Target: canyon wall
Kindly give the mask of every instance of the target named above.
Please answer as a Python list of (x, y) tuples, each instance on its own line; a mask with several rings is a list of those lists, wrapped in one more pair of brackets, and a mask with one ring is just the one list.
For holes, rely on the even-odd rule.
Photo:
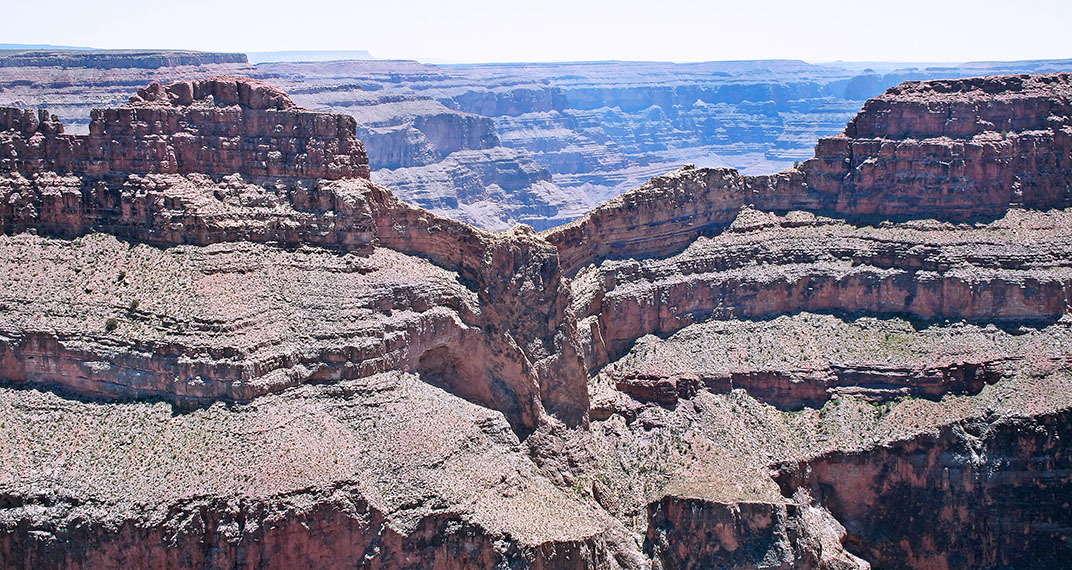
[(641, 187), (604, 204), (585, 217), (546, 233), (547, 239), (558, 246), (568, 273), (604, 257), (639, 257), (672, 253), (705, 233), (714, 233), (728, 226), (744, 206), (770, 211), (806, 210), (863, 220), (875, 216), (900, 218), (923, 217), (957, 221), (999, 216), (1012, 207), (1050, 208), (1067, 206), (1072, 199), (1070, 173), (1072, 145), (1069, 74), (1052, 74), (906, 84), (868, 102), (843, 134), (819, 140), (814, 158), (780, 174), (764, 176), (743, 176), (733, 169), (687, 169), (652, 179)]
[(935, 434), (929, 434), (862, 452), (828, 454), (797, 465), (786, 465), (777, 477), (784, 492), (790, 495), (803, 488), (846, 526), (846, 544), (878, 568), (1044, 568), (1049, 561), (1066, 560), (1072, 552), (1067, 542), (1071, 463), (1065, 441), (1072, 435), (1067, 412), (1025, 418), (979, 419), (946, 427)]
[[(404, 205), (384, 189), (368, 181), (368, 163), (350, 117), (300, 110), (282, 93), (259, 82), (232, 78), (150, 85), (121, 109), (96, 111), (89, 136), (63, 135), (49, 116), (5, 109), (5, 132), (0, 136), (6, 153), (0, 226), (9, 234), (32, 228), (42, 233), (70, 237), (97, 230), (159, 246), (244, 241), (290, 247), (316, 245), (342, 251), (366, 251), (377, 246), (430, 259), (474, 288), (482, 308), (456, 317), (475, 330), (464, 334), (448, 319), (436, 325), (457, 334), (426, 334), (426, 321), (401, 325), (403, 331), (428, 341), (394, 347), (387, 345), (336, 347), (325, 352), (276, 356), (260, 368), (236, 367), (226, 359), (181, 363), (187, 344), (154, 343), (151, 357), (119, 359), (104, 371), (76, 363), (96, 360), (93, 351), (66, 351), (54, 335), (19, 334), (2, 349), (7, 378), (57, 384), (88, 395), (134, 396), (155, 395), (186, 405), (204, 404), (220, 398), (243, 400), (326, 376), (365, 376), (399, 366), (443, 377), (453, 391), (503, 411), (519, 430), (534, 430), (545, 409), (569, 425), (583, 424), (587, 410), (583, 369), (573, 322), (564, 316), (569, 294), (561, 280), (556, 249), (525, 230), (499, 236)], [(426, 304), (464, 307), (464, 301), (438, 298)], [(367, 364), (355, 370), (341, 365), (355, 358)], [(139, 370), (114, 379), (115, 367)], [(314, 363), (325, 359), (337, 362), (326, 369)], [(250, 185), (242, 176), (267, 185)], [(57, 364), (46, 356), (58, 351)], [(186, 383), (183, 379), (216, 379)]]
[[(1068, 233), (1072, 163), (1068, 124), (1071, 75), (1055, 74), (907, 83), (868, 102), (843, 134), (821, 140), (814, 158), (775, 176), (745, 176), (734, 170), (686, 167), (612, 200), (585, 217), (543, 235), (559, 247), (564, 270), (573, 273), (574, 309), (592, 379), (593, 432), (604, 436), (611, 458), (633, 445), (639, 454), (656, 447), (664, 463), (635, 468), (649, 483), (669, 486), (661, 501), (649, 502), (645, 551), (665, 567), (782, 567), (967, 568), (1046, 567), (1062, 559), (1069, 518), (1062, 510), (1069, 480), (1066, 459), (1058, 448), (1067, 428), (1068, 313), (1072, 310)], [(761, 484), (740, 489), (782, 444), (800, 459), (780, 465), (777, 480), (784, 504), (766, 496)], [(807, 533), (806, 514), (838, 524), (811, 523), (840, 538), (818, 548), (820, 534)], [(619, 483), (602, 495), (629, 496), (631, 486)]]
[[(813, 158), (776, 175), (749, 176), (732, 169), (687, 167), (657, 178), (565, 226), (538, 233), (523, 225), (505, 233), (482, 230), (406, 204), (375, 182), (351, 117), (300, 109), (285, 93), (258, 81), (230, 77), (151, 84), (119, 108), (93, 112), (88, 135), (67, 135), (51, 114), (4, 109), (0, 139), (0, 460), (0, 560), (15, 566), (92, 566), (106, 559), (147, 566), (331, 566), (343, 561), (386, 567), (510, 565), (535, 568), (750, 567), (846, 569), (876, 567), (957, 568), (1060, 563), (1066, 554), (1068, 469), (1061, 448), (1071, 407), (1072, 220), (1072, 75), (1059, 73), (904, 84), (869, 102), (842, 134), (822, 139)], [(505, 181), (513, 168), (475, 121), (470, 138), (421, 123), (450, 154), (482, 153)], [(525, 105), (560, 105), (560, 96), (536, 89), (519, 98), (473, 99), (470, 104), (513, 113)], [(643, 105), (642, 93), (616, 92), (617, 104)]]
[(355, 137), (353, 119), (325, 113), (294, 112), (295, 105), (285, 94), (267, 85), (229, 78), (172, 83), (166, 88), (157, 82), (138, 92), (124, 108), (93, 112), (89, 135), (65, 135), (55, 117), (9, 108), (0, 109), (0, 127), (9, 132), (3, 142), (4, 163), (0, 168), (26, 175), (42, 172), (74, 173), (97, 177), (119, 172), (136, 174), (163, 173), (240, 174), (256, 177), (272, 176), (333, 179), (369, 176), (367, 158), (362, 143)]

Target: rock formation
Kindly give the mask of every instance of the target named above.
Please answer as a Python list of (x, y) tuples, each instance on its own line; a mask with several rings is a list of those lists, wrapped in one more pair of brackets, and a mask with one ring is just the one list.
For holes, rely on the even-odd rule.
[[(976, 63), (942, 68), (908, 64), (864, 69), (848, 64), (812, 65), (797, 61), (715, 62), (696, 64), (621, 62), (440, 66), (404, 61), (349, 61), (249, 64), (199, 53), (197, 61), (174, 57), (174, 52), (84, 52), (86, 59), (53, 61), (54, 52), (30, 50), (0, 69), (0, 106), (47, 107), (74, 133), (87, 133), (91, 108), (124, 104), (133, 89), (153, 80), (164, 82), (235, 74), (262, 78), (288, 90), (294, 101), (310, 109), (352, 115), (369, 155), (373, 179), (407, 202), (455, 219), (498, 231), (522, 222), (540, 231), (578, 218), (603, 202), (686, 163), (737, 168), (744, 174), (776, 172), (812, 156), (817, 139), (840, 132), (866, 99), (906, 80), (952, 78), (1000, 73), (1072, 71), (1069, 60)], [(107, 72), (95, 67), (109, 61)]]
[[(504, 411), (519, 429), (534, 429), (541, 411), (541, 393), (548, 395), (547, 406), (573, 426), (583, 421), (587, 406), (574, 329), (563, 313), (569, 292), (560, 284), (554, 247), (522, 231), (506, 238), (433, 216), (403, 204), (368, 180), (367, 158), (349, 117), (298, 110), (285, 94), (256, 81), (223, 77), (203, 81), (150, 84), (121, 109), (96, 111), (89, 136), (65, 135), (49, 117), (11, 109), (0, 110), (8, 128), (0, 141), (6, 159), (0, 227), (12, 234), (31, 228), (51, 235), (74, 236), (97, 230), (159, 246), (251, 241), (285, 247), (313, 245), (344, 251), (367, 251), (376, 246), (425, 257), (453, 271), (474, 288), (478, 305), (459, 290), (450, 299), (432, 296), (401, 281), (367, 300), (367, 306), (390, 313), (400, 294), (427, 308), (451, 306), (462, 312), (416, 318), (400, 330), (397, 345), (375, 341), (394, 326), (379, 323), (347, 342), (337, 338), (322, 348), (296, 347), (289, 353), (276, 352), (285, 345), (251, 345), (267, 350), (260, 366), (235, 365), (235, 347), (222, 343), (222, 353), (194, 362), (185, 357), (199, 350), (174, 338), (155, 343), (158, 348), (120, 356), (108, 366), (77, 364), (99, 361), (99, 353), (65, 350), (61, 338), (76, 331), (18, 335), (3, 348), (6, 378), (59, 384), (88, 395), (159, 396), (178, 402), (201, 403), (221, 398), (243, 400), (319, 378), (365, 376), (398, 367), (452, 377), (443, 381), (466, 396)], [(207, 330), (243, 329), (241, 313), (227, 316)], [(481, 346), (491, 336), (502, 346)], [(247, 359), (263, 358), (239, 350)]]
[[(745, 176), (734, 170), (688, 167), (650, 181), (568, 225), (538, 234), (524, 226), (502, 233), (481, 230), (406, 204), (373, 182), (353, 118), (301, 109), (286, 94), (260, 81), (229, 77), (148, 85), (119, 109), (94, 111), (88, 135), (67, 135), (52, 114), (0, 108), (0, 490), (0, 562), (10, 567), (259, 567), (812, 568), (989, 568), (1060, 565), (1068, 556), (1068, 410), (1072, 409), (1072, 111), (1072, 75), (1047, 74), (904, 84), (867, 103), (843, 133), (820, 141), (815, 157), (777, 175)], [(505, 97), (470, 102), (510, 110)]]
[(3, 140), (4, 170), (31, 176), (40, 172), (77, 173), (99, 178), (112, 173), (151, 174), (241, 174), (254, 177), (297, 177), (311, 179), (367, 178), (369, 173), (364, 147), (354, 134), (355, 123), (349, 118), (330, 114), (292, 111), (295, 105), (285, 94), (265, 84), (220, 77), (207, 80), (176, 82), (165, 87), (156, 82), (141, 90), (123, 108), (93, 112), (88, 136), (65, 135), (55, 117), (6, 107), (0, 115), (0, 128), (13, 134)]

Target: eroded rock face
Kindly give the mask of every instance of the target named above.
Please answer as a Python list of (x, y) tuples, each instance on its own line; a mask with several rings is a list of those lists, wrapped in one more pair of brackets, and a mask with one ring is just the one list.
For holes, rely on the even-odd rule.
[(1069, 92), (1070, 74), (986, 77), (960, 80), (905, 83), (868, 102), (842, 135), (820, 140), (815, 158), (802, 165), (809, 188), (825, 196), (823, 206), (839, 212), (854, 215), (906, 216), (930, 211), (936, 217), (956, 219), (1001, 215), (1012, 203), (1034, 208), (1064, 207), (1069, 203), (1072, 184), (1072, 99)]
[(569, 273), (603, 257), (636, 257), (663, 255), (678, 250), (701, 234), (717, 232), (729, 225), (744, 205), (765, 211), (805, 210), (855, 218), (875, 216), (959, 220), (1000, 216), (1015, 204), (1035, 208), (1065, 207), (1071, 202), (1072, 128), (1068, 124), (1072, 110), (1072, 75), (1053, 74), (905, 84), (868, 103), (843, 134), (820, 140), (815, 157), (783, 173), (767, 176), (743, 176), (733, 169), (685, 169), (651, 180), (642, 187), (611, 200), (582, 219), (546, 233), (547, 239), (559, 247)]
[(54, 117), (10, 108), (0, 109), (0, 130), (6, 131), (0, 147), (4, 159), (0, 169), (29, 176), (45, 172), (60, 172), (99, 178), (118, 173), (204, 174), (209, 175), (242, 174), (247, 176), (318, 179), (369, 178), (368, 162), (363, 145), (355, 136), (355, 121), (345, 116), (298, 110), (285, 94), (265, 84), (245, 79), (219, 77), (205, 80), (173, 82), (166, 87), (156, 82), (141, 91), (123, 108), (93, 111), (89, 136), (63, 134)]
[[(538, 568), (634, 568), (620, 524), (539, 475), (501, 414), (459, 399), (411, 374), (393, 372), (298, 387), (287, 395), (271, 394), (247, 405), (213, 406), (175, 415), (167, 404), (84, 402), (34, 390), (0, 389), (4, 437), (19, 437), (28, 445), (5, 449), (0, 474), (3, 502), (0, 519), (7, 530), (0, 540), (0, 558), (8, 568), (109, 568), (124, 565), (139, 568), (333, 568), (343, 564), (389, 568), (465, 568), (509, 565)], [(64, 458), (80, 465), (46, 482), (29, 476)], [(52, 443), (38, 448), (43, 432)]]
[[(775, 523), (778, 502), (749, 470), (761, 471), (771, 456), (800, 453), (800, 468), (783, 472), (780, 491), (791, 513), (813, 504), (844, 526), (844, 555), (832, 564), (870, 563), (879, 568), (988, 568), (1051, 563), (1066, 556), (1052, 545), (1069, 519), (1058, 508), (1069, 480), (1053, 443), (1063, 438), (1050, 416), (1067, 411), (1068, 319), (1069, 148), (1066, 127), (1070, 77), (1057, 75), (908, 84), (866, 105), (844, 135), (819, 142), (818, 157), (779, 175), (751, 177), (726, 169), (682, 169), (613, 200), (579, 221), (544, 234), (561, 249), (563, 268), (573, 273), (574, 306), (592, 379), (593, 431), (611, 472), (639, 472), (639, 482), (611, 484), (598, 494), (622, 513), (641, 512), (638, 496), (665, 485), (664, 502), (648, 503), (647, 550), (666, 567), (714, 565), (738, 568), (763, 564), (820, 567), (799, 526)], [(1001, 403), (1020, 381), (1041, 405)], [(1036, 491), (1041, 499), (1038, 509), (1011, 506)], [(748, 497), (754, 514), (736, 514), (731, 505)], [(1032, 536), (1020, 541), (1010, 538), (1014, 527)], [(1036, 420), (1031, 436), (1012, 435)], [(871, 167), (882, 169), (873, 179), (860, 174)], [(927, 522), (936, 504), (941, 511), (933, 525)], [(946, 420), (924, 419), (921, 408)], [(980, 522), (997, 516), (1008, 525)], [(970, 442), (975, 454), (957, 452)]]
[[(4, 353), (8, 377), (60, 384), (81, 393), (100, 395), (152, 395), (190, 403), (227, 399), (247, 399), (303, 381), (326, 377), (349, 377), (394, 369), (402, 362), (385, 355), (402, 348), (405, 369), (417, 370), (449, 357), (426, 372), (440, 375), (447, 365), (451, 391), (502, 410), (522, 431), (534, 429), (545, 408), (570, 425), (582, 425), (588, 407), (574, 323), (565, 316), (569, 292), (560, 281), (556, 249), (529, 232), (496, 235), (407, 206), (367, 179), (367, 163), (349, 117), (296, 110), (284, 93), (258, 82), (219, 77), (213, 80), (151, 85), (137, 94), (127, 108), (97, 113), (101, 117), (113, 117), (87, 138), (45, 138), (43, 154), (17, 154), (7, 164), (0, 224), (8, 233), (33, 228), (48, 235), (73, 236), (98, 230), (160, 246), (194, 244), (201, 246), (234, 241), (269, 243), (290, 247), (309, 245), (345, 252), (370, 252), (375, 246), (428, 259), (451, 271), (472, 288), (481, 306), (437, 324), (416, 321), (402, 327), (407, 333), (436, 339), (427, 344), (399, 337), (400, 348), (387, 343), (331, 349), (336, 356), (313, 353), (271, 356), (268, 366), (255, 367), (178, 364), (191, 346), (160, 344), (143, 363), (135, 359), (121, 364), (142, 371), (116, 383), (115, 372), (79, 368), (78, 362), (97, 361), (93, 353), (62, 351), (60, 337), (16, 334)], [(307, 166), (283, 166), (281, 172), (301, 172), (301, 178), (278, 176), (268, 185), (248, 185), (240, 176), (260, 177), (241, 164), (232, 172), (216, 157), (174, 163), (199, 174), (156, 173), (153, 161), (138, 162), (121, 153), (102, 174), (96, 162), (67, 161), (70, 176), (34, 172), (55, 159), (50, 146), (72, 141), (75, 150), (95, 136), (123, 139), (139, 146), (146, 137), (133, 135), (141, 128), (156, 129), (168, 153), (171, 140), (200, 140), (175, 122), (180, 118), (236, 135), (208, 140), (246, 148), (263, 139), (255, 134), (308, 126), (306, 151), (315, 143), (352, 151), (346, 156), (304, 154)], [(42, 128), (32, 115), (10, 111), (5, 136), (10, 147), (24, 150)], [(378, 309), (395, 305), (401, 287), (408, 288), (403, 274), (400, 283), (368, 303)], [(407, 307), (465, 306), (459, 299), (431, 298)], [(38, 357), (31, 366), (26, 361), (51, 350), (62, 355), (63, 366)], [(326, 360), (338, 365), (314, 372), (305, 365)], [(201, 103), (213, 102), (230, 107), (200, 110)], [(425, 352), (433, 350), (440, 356), (421, 362)], [(390, 335), (378, 326), (371, 337)], [(305, 179), (309, 173), (320, 173), (319, 181)], [(137, 118), (166, 118), (146, 123)]]
[(817, 569), (846, 570), (871, 568), (867, 563), (839, 549), (838, 525), (826, 519), (817, 509), (790, 502), (782, 503), (746, 502), (727, 504), (684, 497), (668, 497), (649, 506), (649, 525), (645, 546), (663, 568), (715, 568), (742, 569), (757, 567), (806, 570)]
[(1068, 296), (1070, 247), (1067, 212), (1038, 213), (1018, 210), (997, 221), (958, 229), (953, 223), (902, 224), (885, 227), (858, 226), (798, 212), (785, 216), (763, 215), (745, 209), (726, 233), (697, 239), (681, 253), (663, 258), (608, 260), (585, 269), (574, 278), (575, 310), (591, 342), (587, 342), (589, 365), (594, 369), (619, 358), (637, 339), (647, 334), (665, 335), (709, 319), (757, 319), (803, 311), (908, 316), (925, 321), (948, 319), (1011, 326), (1052, 323), (1066, 313), (1072, 299)]
[[(302, 111), (271, 86), (234, 78), (149, 85), (120, 110), (99, 112), (87, 138), (65, 136), (52, 116), (5, 110), (0, 185), (0, 389), (0, 507), (0, 559), (12, 566), (95, 566), (119, 559), (131, 566), (252, 567), (364, 565), (372, 567), (699, 568), (961, 568), (1063, 562), (1069, 477), (1063, 448), (1072, 401), (1072, 356), (1068, 115), (1071, 76), (1057, 75), (906, 85), (869, 104), (843, 134), (820, 144), (818, 157), (780, 174), (753, 178), (728, 169), (684, 168), (614, 200), (577, 222), (541, 235), (524, 226), (502, 234), (473, 228), (403, 203), (367, 178), (367, 163), (346, 117)], [(303, 152), (280, 155), (277, 174), (261, 173), (258, 154), (291, 139), (276, 132), (311, 120)], [(180, 150), (192, 139), (202, 148), (233, 149), (253, 166)], [(87, 147), (94, 136), (114, 140), (115, 154)]]
[(790, 495), (803, 487), (832, 512), (848, 531), (846, 545), (881, 569), (906, 565), (916, 568), (1030, 568), (1047, 566), (1048, 561), (1067, 560), (1072, 551), (1067, 541), (1070, 460), (1066, 441), (1071, 435), (1068, 410), (1027, 418), (982, 418), (945, 427), (936, 434), (928, 434), (857, 453), (834, 452), (796, 465), (786, 465), (776, 477), (784, 492)]

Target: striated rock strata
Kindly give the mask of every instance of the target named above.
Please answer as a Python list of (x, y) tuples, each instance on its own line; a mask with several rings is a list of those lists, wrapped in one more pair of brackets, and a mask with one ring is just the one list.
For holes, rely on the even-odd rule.
[(899, 218), (932, 218), (957, 221), (999, 216), (1014, 205), (1041, 209), (1067, 206), (1072, 198), (1072, 135), (1069, 74), (1011, 76), (905, 84), (869, 101), (843, 134), (819, 140), (815, 156), (793, 169), (770, 176), (743, 176), (733, 169), (686, 169), (648, 181), (643, 187), (611, 200), (580, 220), (547, 232), (547, 239), (558, 246), (569, 273), (602, 257), (663, 255), (680, 249), (698, 236), (719, 231), (732, 223), (741, 207), (780, 212), (803, 210), (865, 220), (877, 216)]
[(362, 143), (355, 138), (353, 119), (336, 115), (298, 111), (288, 96), (266, 84), (231, 78), (216, 78), (208, 80), (176, 82), (165, 87), (158, 83), (149, 84), (120, 109), (94, 111), (88, 136), (62, 134), (62, 125), (45, 112), (35, 113), (11, 108), (0, 109), (0, 128), (6, 132), (0, 150), (5, 158), (0, 168), (27, 176), (42, 172), (73, 173), (98, 178), (117, 173), (144, 174), (240, 174), (257, 177), (290, 177), (334, 179), (368, 176), (367, 158)]
[[(733, 170), (686, 167), (613, 200), (574, 223), (539, 234), (523, 226), (503, 234), (477, 229), (405, 204), (372, 181), (352, 119), (299, 109), (282, 91), (235, 77), (149, 85), (121, 109), (95, 111), (89, 135), (67, 136), (51, 116), (4, 109), (0, 153), (0, 507), (0, 562), (14, 567), (257, 567), (812, 568), (816, 569), (1053, 567), (1067, 559), (1069, 469), (1063, 447), (1072, 401), (1072, 266), (1072, 132), (1068, 123), (1072, 75), (1050, 74), (905, 84), (868, 103), (843, 134), (820, 141), (816, 157), (778, 175), (744, 176)], [(509, 108), (510, 100), (471, 101)]]

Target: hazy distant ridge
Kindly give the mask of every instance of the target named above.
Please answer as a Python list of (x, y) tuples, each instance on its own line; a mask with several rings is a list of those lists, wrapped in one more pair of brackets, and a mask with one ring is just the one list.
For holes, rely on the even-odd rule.
[(21, 49), (0, 50), (0, 67), (75, 67), (101, 69), (126, 68), (153, 69), (164, 67), (187, 66), (197, 66), (209, 64), (234, 63), (244, 64), (249, 62), (245, 53), (225, 53), (176, 50), (91, 50), (70, 49), (25, 50)]
[(273, 62), (313, 62), (347, 60), (369, 60), (376, 59), (366, 50), (296, 50), (292, 51), (247, 52), (249, 63), (253, 64)]

